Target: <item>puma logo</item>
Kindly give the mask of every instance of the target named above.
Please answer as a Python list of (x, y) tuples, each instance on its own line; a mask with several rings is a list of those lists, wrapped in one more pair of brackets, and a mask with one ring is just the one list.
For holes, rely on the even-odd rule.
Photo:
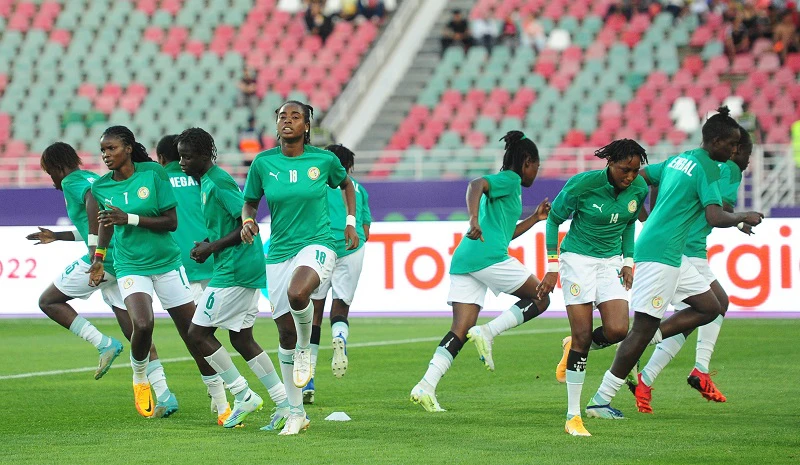
[(270, 172), (269, 175), (274, 177), (277, 181), (278, 180), (278, 176), (280, 173), (281, 172), (276, 173)]
[(604, 205), (605, 204), (601, 204), (599, 207), (597, 204), (593, 204), (592, 207), (595, 208), (597, 208), (602, 214), (602, 209)]

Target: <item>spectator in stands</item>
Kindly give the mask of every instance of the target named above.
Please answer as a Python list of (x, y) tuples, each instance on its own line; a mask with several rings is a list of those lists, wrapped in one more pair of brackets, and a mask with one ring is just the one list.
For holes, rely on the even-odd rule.
[(789, 52), (795, 52), (798, 50), (797, 29), (794, 23), (793, 18), (790, 12), (787, 11), (782, 13), (779, 23), (773, 29), (774, 50), (780, 57), (783, 64)]
[(538, 51), (544, 49), (547, 39), (544, 28), (540, 22), (536, 18), (531, 12), (523, 22), (521, 34), (521, 43), (525, 46), (532, 46)]
[(749, 106), (747, 102), (742, 102), (742, 113), (737, 120), (740, 126), (747, 131), (753, 144), (761, 144), (763, 141), (762, 132), (755, 114), (749, 111)]
[(749, 51), (751, 46), (750, 38), (750, 34), (747, 27), (744, 22), (744, 12), (740, 11), (735, 14), (731, 23), (725, 26), (725, 47), (730, 60), (732, 61), (737, 53), (745, 53)]
[(357, 6), (358, 14), (368, 19), (375, 21), (381, 21), (385, 15), (385, 8), (383, 0), (359, 0)]
[(512, 46), (516, 46), (519, 41), (519, 30), (515, 21), (509, 13), (504, 20), (501, 25), (500, 34), (500, 42)]
[(492, 48), (497, 41), (499, 36), (498, 25), (493, 19), (477, 15), (473, 15), (470, 26), (470, 30), (472, 34), (472, 38), (485, 47), (490, 54), (492, 49)]
[(323, 4), (322, 0), (312, 0), (310, 3), (308, 8), (305, 13), (304, 17), (307, 28), (310, 33), (319, 36), (324, 44), (329, 36), (333, 31), (333, 23), (330, 16), (326, 16), (323, 12)]
[(664, 9), (672, 15), (674, 19), (676, 19), (681, 16), (682, 16), (685, 11), (685, 0), (668, 0), (664, 2)]
[(474, 41), (471, 35), (468, 23), (460, 10), (456, 9), (452, 14), (451, 20), (446, 25), (441, 40), (442, 54), (448, 48), (453, 45), (461, 45), (466, 50), (473, 45)]
[(254, 71), (246, 66), (243, 69), (242, 77), (238, 84), (239, 94), (236, 105), (248, 107), (253, 112), (258, 104), (258, 99), (256, 91), (256, 77)]
[(256, 128), (255, 117), (251, 115), (248, 119), (247, 127), (239, 128), (239, 149), (243, 155), (243, 161), (245, 166), (249, 166), (257, 154), (265, 149), (263, 144), (264, 128)]

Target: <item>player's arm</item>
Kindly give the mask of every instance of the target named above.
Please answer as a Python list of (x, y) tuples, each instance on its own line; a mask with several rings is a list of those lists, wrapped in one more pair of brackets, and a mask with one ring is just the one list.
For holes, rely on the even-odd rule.
[(194, 242), (195, 246), (190, 252), (190, 258), (198, 263), (203, 263), (207, 260), (209, 256), (226, 248), (235, 246), (243, 242), (241, 236), (242, 226), (240, 225), (225, 236), (215, 241), (211, 242), (206, 241), (200, 242)]
[(577, 198), (573, 196), (567, 188), (569, 185), (569, 181), (567, 186), (563, 189), (554, 200), (546, 222), (546, 240), (547, 258), (548, 262), (547, 271), (541, 282), (537, 287), (537, 298), (542, 299), (548, 294), (552, 292), (556, 285), (558, 278), (558, 252), (559, 226), (569, 218), (575, 211), (577, 207)]
[(347, 212), (346, 225), (344, 233), (346, 244), (346, 250), (353, 250), (359, 247), (359, 239), (355, 230), (356, 218), (356, 207), (355, 188), (352, 181), (349, 176), (346, 176), (339, 186), (341, 189), (344, 196)]
[(713, 227), (724, 228), (736, 226), (742, 223), (742, 228), (744, 225), (757, 226), (761, 222), (764, 217), (763, 213), (753, 211), (734, 213), (725, 211), (721, 205), (715, 204), (711, 204), (705, 207), (705, 217), (709, 225)]
[(82, 238), (77, 230), (63, 231), (55, 232), (46, 228), (38, 227), (39, 232), (31, 233), (26, 236), (26, 240), (34, 240), (38, 241), (33, 245), (47, 244), (56, 241), (80, 241)]
[[(622, 244), (623, 266), (618, 275), (622, 280), (623, 285), (626, 290), (630, 290), (633, 283), (633, 264), (634, 246), (635, 226), (636, 218), (632, 218), (628, 223), (622, 233)], [(644, 210), (643, 206), (640, 206), (640, 216), (641, 214), (641, 210)]]
[(478, 216), (481, 196), (485, 193), (489, 193), (490, 184), (484, 177), (473, 179), (469, 184), (466, 193), (466, 200), (469, 219), (469, 228), (466, 237), (472, 240), (479, 240), (483, 241), (482, 232), (479, 222)]
[(255, 221), (258, 209), (258, 201), (245, 201), (245, 202), (242, 208), (242, 212), (241, 216), (242, 222), (241, 237), (242, 241), (248, 244), (252, 244), (255, 236), (259, 233), (259, 229), (258, 225)]
[(361, 217), (362, 226), (365, 237), (365, 241), (369, 241), (369, 235), (372, 218), (371, 211), (369, 205), (369, 197), (367, 191), (362, 187), (361, 191), (363, 198), (362, 219)]
[(117, 207), (106, 203), (106, 209), (99, 212), (99, 223), (104, 226), (121, 225), (131, 225), (156, 231), (167, 231), (172, 232), (177, 229), (177, 216), (175, 207), (170, 208), (161, 212), (159, 216), (152, 217), (148, 216), (142, 216), (126, 213)]
[(113, 226), (109, 225), (104, 225), (98, 222), (98, 232), (97, 246), (93, 254), (92, 263), (88, 272), (89, 276), (89, 285), (93, 287), (96, 286), (105, 281), (104, 276), (104, 261), (106, 256), (107, 250), (113, 236), (114, 230)]
[(516, 226), (512, 239), (515, 239), (526, 232), (538, 222), (546, 220), (551, 209), (551, 205), (548, 198), (545, 198), (537, 207), (537, 208), (531, 215), (520, 222)]

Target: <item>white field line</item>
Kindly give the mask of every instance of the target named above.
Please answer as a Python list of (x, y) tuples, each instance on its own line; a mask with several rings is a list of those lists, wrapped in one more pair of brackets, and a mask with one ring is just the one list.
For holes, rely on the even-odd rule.
[[(96, 371), (96, 366), (77, 368), (24, 373), (8, 375), (0, 375), (0, 381), (5, 380), (50, 376), (54, 376), (71, 373), (92, 372)], [(440, 341), (442, 337), (426, 337), (422, 338), (415, 338), (385, 341), (379, 341), (356, 343), (349, 343), (347, 348), (375, 347)], [(514, 331), (502, 334), (499, 336), (516, 336), (538, 334), (560, 333), (569, 332), (571, 328), (554, 328), (550, 329), (535, 329)], [(194, 361), (192, 357), (178, 357), (174, 358), (160, 359), (163, 363), (172, 363)], [(130, 365), (126, 363), (117, 363), (111, 366), (112, 369), (123, 368), (130, 368)], [(269, 354), (273, 354), (277, 353), (277, 349), (264, 351)], [(321, 346), (319, 350), (330, 350), (331, 346)], [(239, 357), (239, 353), (231, 353), (231, 357)]]

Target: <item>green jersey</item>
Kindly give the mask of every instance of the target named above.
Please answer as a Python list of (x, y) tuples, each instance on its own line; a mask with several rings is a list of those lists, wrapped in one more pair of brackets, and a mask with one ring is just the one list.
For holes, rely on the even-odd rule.
[(330, 218), (327, 198), (329, 187), (338, 187), (345, 179), (347, 174), (337, 157), (329, 151), (306, 145), (303, 154), (294, 158), (282, 155), (280, 146), (261, 153), (254, 160), (249, 170), (245, 186), (244, 197), (246, 201), (258, 201), (264, 196), (271, 212), (271, 238), (267, 260), (268, 264), (281, 263), (293, 257), (307, 245), (320, 245), (336, 251), (336, 242), (330, 226)]
[[(88, 240), (89, 230), (88, 217), (85, 204), (85, 196), (91, 189), (92, 183), (100, 177), (94, 172), (83, 170), (76, 170), (64, 177), (62, 181), (62, 190), (64, 195), (67, 213), (69, 218), (77, 229), (88, 249)], [(113, 252), (109, 249), (104, 265), (106, 271), (111, 275), (115, 275), (114, 263), (112, 256)], [(86, 263), (91, 263), (90, 258), (87, 254), (80, 258)], [(108, 248), (113, 249), (113, 239)]]
[(171, 233), (181, 251), (181, 259), (189, 281), (199, 281), (211, 279), (214, 268), (214, 262), (212, 257), (200, 264), (190, 258), (190, 252), (194, 246), (194, 242), (203, 242), (208, 236), (200, 202), (200, 186), (192, 177), (187, 175), (181, 170), (179, 162), (175, 161), (167, 164), (164, 168), (168, 175), (177, 203), (176, 209), (178, 221), (177, 230)]
[(356, 224), (355, 228), (359, 239), (359, 244), (358, 248), (351, 250), (346, 250), (346, 245), (344, 232), (346, 225), (346, 215), (347, 217), (346, 205), (341, 188), (337, 187), (328, 189), (328, 206), (331, 222), (331, 229), (334, 235), (336, 246), (334, 250), (339, 258), (352, 254), (362, 247), (366, 241), (366, 237), (363, 226), (365, 225), (369, 226), (372, 221), (371, 213), (368, 202), (368, 194), (365, 188), (359, 184), (351, 177), (355, 189), (356, 207)]
[(694, 149), (668, 159), (662, 163), (647, 166), (644, 170), (651, 183), (659, 185), (658, 202), (645, 223), (636, 243), (635, 262), (659, 262), (670, 266), (679, 267), (691, 226), (698, 218), (703, 216), (705, 207), (712, 204), (723, 205), (718, 182), (720, 173), (717, 162), (713, 161), (705, 149)]
[[(152, 217), (158, 216), (177, 205), (167, 173), (158, 163), (152, 162), (134, 163), (134, 173), (129, 179), (119, 181), (113, 180), (113, 172), (109, 172), (92, 184), (92, 193), (102, 210), (106, 204), (114, 205), (126, 213)], [(181, 265), (180, 249), (169, 231), (156, 231), (141, 227), (127, 224), (114, 226), (115, 245), (113, 255), (118, 278), (130, 275), (156, 275), (179, 269)]]
[(509, 259), (508, 246), (511, 241), (522, 211), (521, 188), (521, 177), (513, 171), (505, 170), (495, 174), (483, 176), (489, 185), (489, 190), (481, 198), (478, 215), (484, 241), (463, 238), (452, 256), (450, 274), (465, 274), (480, 270), (492, 265)]
[[(214, 242), (236, 230), (241, 224), (241, 214), (244, 203), (242, 193), (234, 179), (223, 169), (215, 165), (201, 178), (202, 213), (204, 217), (209, 241)], [(263, 248), (261, 238), (257, 234), (252, 245), (242, 242), (237, 245), (215, 252), (213, 275), (209, 284), (210, 287), (224, 288), (233, 286), (258, 289), (266, 287), (266, 272)]]
[[(691, 225), (686, 245), (684, 249), (684, 256), (700, 258), (707, 259), (707, 237), (713, 229), (707, 222), (704, 215), (700, 215)], [(723, 203), (732, 206), (736, 204), (738, 193), (738, 189), (742, 179), (742, 172), (736, 163), (730, 160), (725, 163), (718, 163), (720, 170), (720, 175), (719, 186)]]
[(578, 174), (570, 178), (553, 202), (546, 224), (546, 240), (548, 255), (558, 254), (558, 227), (572, 215), (573, 219), (569, 229), (560, 246), (560, 252), (569, 252), (597, 258), (606, 258), (622, 254), (625, 257), (633, 257), (635, 224), (649, 189), (643, 178), (637, 176), (629, 187), (617, 193), (608, 178), (608, 168)]

